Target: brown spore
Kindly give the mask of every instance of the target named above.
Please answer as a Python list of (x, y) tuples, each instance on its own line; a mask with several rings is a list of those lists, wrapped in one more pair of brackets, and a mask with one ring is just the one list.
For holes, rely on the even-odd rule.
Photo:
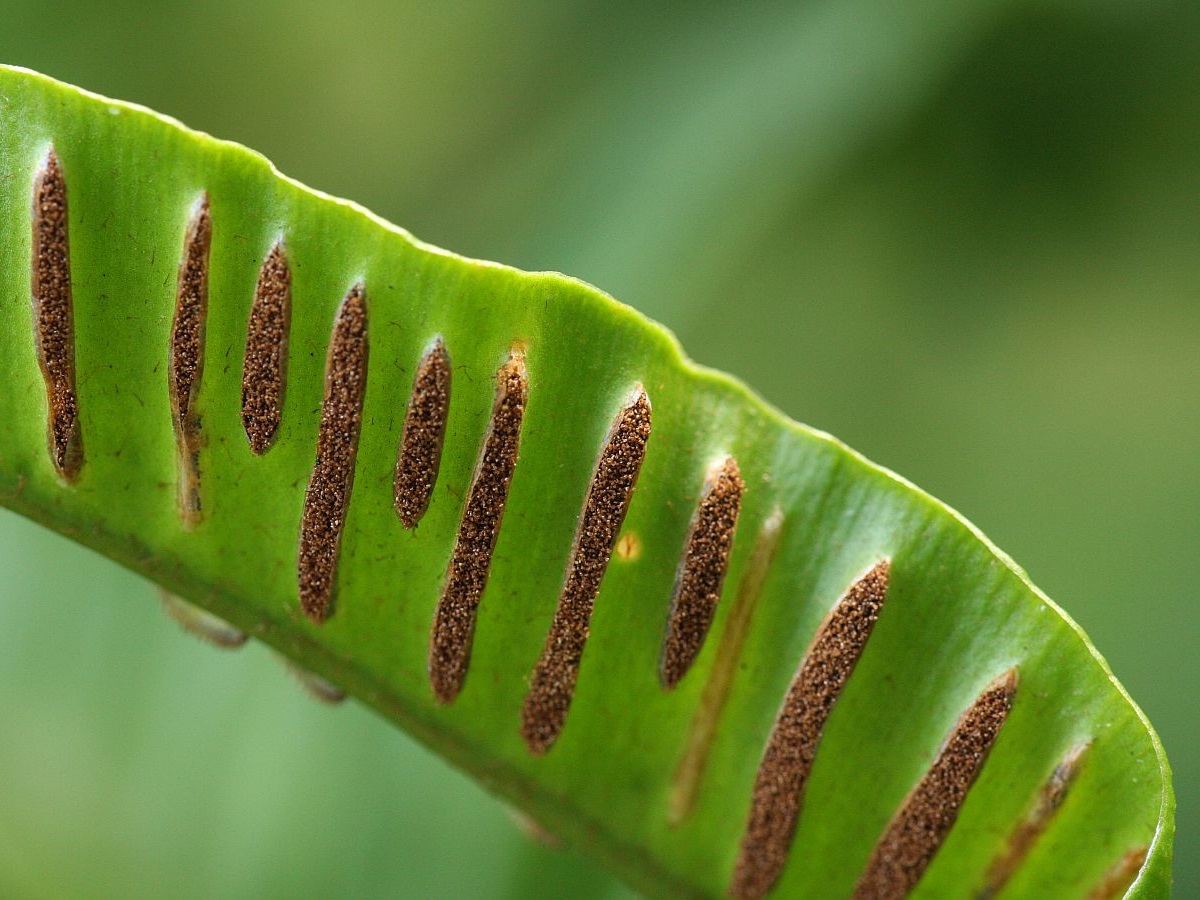
[(739, 515), (744, 485), (736, 460), (729, 456), (710, 473), (690, 528), (675, 583), (668, 619), (667, 629), (660, 660), (660, 679), (665, 689), (674, 688), (690, 668), (701, 649), (718, 606)]
[(194, 525), (201, 517), (199, 454), (202, 442), (201, 420), (196, 408), (202, 377), (208, 291), (209, 257), (212, 229), (208, 195), (204, 193), (197, 204), (185, 234), (183, 257), (178, 274), (176, 302), (171, 331), (168, 375), (178, 459), (178, 498), (180, 513), (186, 525)]
[(314, 467), (305, 495), (298, 559), (299, 598), (303, 611), (314, 622), (323, 623), (332, 612), (333, 592), (342, 536), (352, 488), (367, 376), (368, 341), (366, 295), (362, 284), (357, 284), (348, 292), (337, 312), (327, 355), (324, 390)]
[(1144, 864), (1150, 849), (1144, 845), (1126, 852), (1105, 874), (1088, 895), (1088, 900), (1115, 900), (1119, 897), (1123, 897), (1136, 879)]
[(497, 386), (489, 428), (480, 452), (433, 624), (429, 656), (429, 674), (434, 695), (440, 703), (451, 703), (461, 690), (469, 666), (477, 609), (487, 582), (492, 557), (518, 456), (521, 428), (528, 399), (528, 379), (523, 353), (515, 349), (497, 374)]
[(1005, 848), (989, 867), (984, 886), (977, 894), (977, 900), (988, 900), (998, 894), (1022, 864), (1063, 803), (1090, 747), (1090, 741), (1076, 745), (1063, 757), (1045, 783), (1040, 787), (1028, 813), (1017, 825), (1009, 837)]
[(772, 730), (756, 776), (750, 810), (729, 893), (736, 898), (761, 898), (774, 886), (784, 868), (802, 806), (804, 791), (828, 716), (864, 650), (885, 601), (889, 585), (890, 563), (884, 559), (855, 581), (826, 616), (810, 644), (791, 683)]
[(853, 896), (862, 900), (888, 900), (905, 897), (916, 886), (948, 835), (1010, 711), (1017, 684), (1017, 674), (1014, 668), (990, 684), (963, 714), (946, 740), (930, 768), (909, 794), (877, 843), (857, 884)]
[(720, 719), (740, 660), (746, 635), (778, 546), (783, 524), (783, 512), (777, 507), (763, 524), (756, 539), (751, 557), (740, 583), (717, 647), (717, 654), (688, 734), (685, 750), (673, 779), (667, 818), (672, 826), (679, 826), (692, 810)]
[(563, 588), (541, 656), (535, 666), (522, 712), (522, 734), (530, 752), (544, 754), (555, 742), (564, 726), (575, 689), (579, 668), (589, 632), (594, 603), (627, 510), (643, 460), (651, 431), (651, 404), (644, 389), (639, 385), (629, 403), (624, 407), (611, 428), (596, 465), (575, 536)]
[(395, 510), (405, 528), (414, 528), (428, 508), (439, 470), (449, 407), (451, 386), (451, 362), (443, 341), (439, 337), (422, 358), (415, 373), (413, 386), (399, 443), (393, 488)]
[(83, 463), (83, 450), (75, 382), (75, 358), (72, 291), (68, 231), (67, 185), (61, 164), (52, 147), (35, 178), (33, 193), (32, 226), (32, 312), (38, 362), (46, 384), (48, 417), (47, 424), (49, 451), (55, 470), (69, 484), (77, 479)]
[(243, 372), (241, 412), (243, 427), (252, 452), (263, 455), (274, 442), (281, 419), (286, 381), (287, 354), (291, 314), (291, 272), (282, 241), (276, 241), (261, 265), (247, 327), (247, 337)]

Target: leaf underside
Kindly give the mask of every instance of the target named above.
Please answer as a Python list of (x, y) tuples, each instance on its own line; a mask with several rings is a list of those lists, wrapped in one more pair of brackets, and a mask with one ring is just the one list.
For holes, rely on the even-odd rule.
[[(274, 647), (396, 722), (563, 838), (653, 895), (722, 895), (734, 885), (757, 781), (780, 711), (820, 699), (806, 684), (827, 685), (802, 792), (784, 791), (798, 811), (773, 888), (776, 896), (850, 895), (902, 807), (937, 772), (955, 725), (997, 679), (1016, 680), (1010, 711), (974, 761), (943, 838), (916, 882), (916, 896), (1082, 896), (1095, 891), (1159, 897), (1169, 891), (1173, 804), (1167, 761), (1155, 734), (1075, 624), (1033, 587), (1021, 571), (953, 511), (824, 435), (789, 421), (730, 378), (692, 365), (666, 331), (587, 285), (557, 274), (529, 274), (432, 249), (354, 205), (317, 194), (279, 175), (264, 158), (129, 105), (106, 100), (23, 70), (0, 67), (0, 502), (123, 563)], [(819, 627), (857, 578), (887, 561), (886, 602), (862, 608), (861, 654), (826, 671)], [(51, 148), (65, 189), (67, 262), (55, 262), (55, 219), (34, 193), (46, 181)], [(249, 346), (254, 386), (279, 380), (277, 419), (244, 421), (243, 380)], [(247, 328), (263, 278), (276, 305), (254, 315), (287, 333), (275, 359)], [(431, 687), (431, 630), (436, 619), (448, 629), (440, 636), (456, 690)], [(403, 515), (396, 515), (402, 487), (426, 482)], [(51, 276), (70, 271), (65, 308)], [(645, 446), (634, 398), (647, 399)], [(365, 302), (365, 322), (353, 318), (355, 291)]]

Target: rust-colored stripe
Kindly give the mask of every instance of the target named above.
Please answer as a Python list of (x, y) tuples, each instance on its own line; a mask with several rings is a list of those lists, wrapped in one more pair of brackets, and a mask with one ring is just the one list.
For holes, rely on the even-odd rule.
[(588, 634), (594, 603), (631, 498), (651, 432), (651, 402), (640, 384), (630, 402), (617, 417), (597, 463), (577, 529), (564, 585), (543, 650), (536, 665), (522, 711), (522, 734), (531, 753), (543, 754), (554, 744), (564, 725), (576, 685), (578, 672)]
[(674, 688), (690, 668), (702, 648), (719, 602), (739, 515), (744, 485), (736, 460), (729, 456), (710, 474), (689, 531), (676, 580), (660, 662), (660, 679), (666, 689)]
[(1136, 879), (1144, 864), (1149, 851), (1149, 847), (1143, 846), (1128, 851), (1108, 870), (1088, 895), (1088, 900), (1114, 900), (1125, 895)]
[(1041, 786), (1029, 811), (1011, 833), (1004, 851), (995, 859), (989, 868), (984, 886), (977, 894), (977, 900), (989, 900), (997, 894), (1017, 871), (1048, 826), (1064, 801), (1090, 747), (1090, 741), (1074, 745), (1058, 764), (1047, 781)]
[(852, 895), (860, 900), (898, 900), (906, 896), (917, 884), (943, 844), (991, 750), (1010, 711), (1017, 684), (1017, 671), (1012, 669), (990, 684), (960, 718), (932, 765), (904, 802), (877, 843)]
[(77, 479), (84, 460), (75, 383), (75, 358), (72, 291), (68, 231), (67, 185), (59, 159), (52, 147), (36, 176), (33, 192), (32, 225), (32, 310), (38, 362), (46, 384), (48, 409), (47, 429), (50, 456), (58, 475), (69, 483)]
[(351, 495), (367, 377), (368, 340), (366, 296), (363, 284), (357, 284), (348, 292), (337, 313), (328, 350), (324, 391), (314, 467), (306, 492), (302, 517), (298, 564), (299, 597), (303, 611), (314, 622), (323, 623), (333, 611), (333, 593), (343, 531)]
[(281, 419), (286, 382), (287, 353), (291, 313), (291, 273), (282, 241), (276, 241), (261, 266), (248, 323), (242, 387), (242, 417), (243, 427), (252, 451), (257, 454), (264, 454), (273, 444)]
[(741, 581), (717, 648), (717, 654), (689, 731), (686, 749), (674, 776), (669, 804), (668, 821), (675, 826), (681, 824), (693, 807), (721, 715), (728, 697), (752, 617), (778, 546), (783, 524), (782, 511), (777, 507), (764, 523), (758, 535), (752, 555)]
[(784, 867), (795, 832), (805, 788), (827, 719), (864, 649), (887, 596), (891, 564), (884, 559), (853, 583), (820, 625), (789, 688), (773, 728), (756, 778), (748, 820), (730, 889), (734, 898), (761, 898), (774, 886)]
[(482, 446), (433, 624), (429, 657), (429, 673), (434, 696), (442, 703), (451, 703), (461, 690), (469, 666), (477, 609), (487, 582), (492, 557), (518, 456), (521, 427), (528, 398), (528, 380), (523, 353), (515, 349), (497, 375), (497, 388), (489, 430)]
[(168, 376), (178, 459), (178, 498), (180, 513), (186, 525), (194, 525), (201, 517), (200, 476), (198, 455), (202, 444), (201, 421), (196, 409), (203, 371), (205, 327), (208, 296), (208, 275), (212, 228), (208, 195), (204, 193), (196, 206), (186, 232), (182, 260), (178, 274), (176, 303), (171, 332)]
[(450, 400), (452, 363), (440, 336), (423, 357), (418, 366), (400, 440), (394, 479), (394, 504), (398, 517), (406, 528), (414, 528), (428, 507), (438, 475)]

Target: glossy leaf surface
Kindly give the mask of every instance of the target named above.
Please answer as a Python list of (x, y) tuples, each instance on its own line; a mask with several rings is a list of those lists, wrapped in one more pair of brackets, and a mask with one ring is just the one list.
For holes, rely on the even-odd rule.
[[(6, 505), (107, 554), (271, 644), (399, 723), (560, 835), (649, 892), (721, 894), (729, 885), (760, 760), (781, 702), (819, 623), (856, 576), (883, 558), (891, 560), (891, 592), (865, 651), (828, 720), (778, 894), (849, 893), (893, 813), (933, 760), (949, 730), (988, 682), (1016, 667), (1021, 681), (1009, 719), (918, 893), (941, 897), (979, 885), (1056, 766), (1082, 742), (1092, 742), (1068, 797), (1009, 884), (1013, 895), (1086, 895), (1126, 853), (1149, 849), (1135, 888), (1152, 897), (1166, 890), (1173, 824), (1169, 774), (1158, 740), (1077, 628), (961, 517), (828, 437), (786, 420), (731, 379), (692, 365), (665, 331), (586, 285), (558, 275), (524, 273), (431, 249), (350, 204), (321, 196), (279, 176), (263, 158), (127, 105), (106, 101), (24, 71), (0, 69), (0, 359), (7, 387), (0, 397), (0, 497)], [(603, 578), (566, 725), (545, 756), (528, 752), (520, 730), (522, 703), (550, 626), (598, 454), (616, 417), (638, 384), (653, 404), (653, 429), (616, 552)], [(519, 451), (475, 628), (469, 671), (453, 704), (436, 702), (427, 673), (430, 629), (493, 405), (496, 374), (516, 345), (524, 355), (529, 390)], [(296, 566), (300, 521), (315, 455), (329, 339), (339, 303), (360, 282), (367, 296), (369, 358), (361, 430), (330, 618), (317, 626), (300, 613)], [(85, 458), (73, 485), (59, 479), (47, 447), (47, 394), (31, 334), (32, 190), (52, 145), (67, 183), (78, 406)], [(681, 554), (710, 469), (734, 456), (746, 485), (721, 603), (695, 663), (672, 692), (660, 686), (659, 659)], [(202, 517), (192, 526), (180, 516), (168, 360), (182, 251), (197, 202), (206, 194), (212, 222), (203, 374), (196, 400), (203, 436), (198, 455)], [(262, 261), (282, 239), (292, 268), (292, 309), (284, 408), (271, 450), (254, 455), (243, 432), (240, 403), (247, 322)], [(392, 506), (396, 455), (415, 368), (438, 336), (453, 362), (453, 389), (436, 490), (417, 529), (405, 530)], [(777, 515), (781, 524), (689, 814), (673, 825), (668, 810), (678, 767), (762, 528)]]

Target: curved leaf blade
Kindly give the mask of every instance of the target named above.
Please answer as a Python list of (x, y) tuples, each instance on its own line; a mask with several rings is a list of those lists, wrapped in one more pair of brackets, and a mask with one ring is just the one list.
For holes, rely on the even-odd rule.
[[(987, 882), (990, 868), (1056, 768), (1082, 742), (1090, 747), (1066, 798), (1007, 885), (1013, 895), (1085, 895), (1131, 852), (1147, 851), (1132, 892), (1153, 897), (1167, 890), (1174, 811), (1167, 764), (1157, 737), (1075, 625), (974, 529), (946, 507), (833, 440), (787, 420), (733, 380), (689, 363), (667, 332), (588, 286), (556, 274), (527, 274), (432, 249), (353, 205), (319, 195), (278, 175), (263, 158), (131, 106), (99, 98), (22, 70), (0, 68), (0, 239), (3, 259), (0, 352), (7, 389), (0, 394), (0, 490), (4, 504), (105, 553), (266, 641), (390, 717), (561, 835), (651, 893), (718, 894), (728, 889), (762, 752), (783, 698), (817, 626), (854, 578), (883, 557), (892, 560), (889, 600), (822, 734), (778, 894), (850, 893), (876, 842), (958, 718), (990, 681), (1016, 667), (1021, 685), (1007, 721), (955, 824), (916, 890), (922, 896), (956, 895)], [(629, 393), (640, 383), (654, 404), (653, 430), (621, 533), (628, 549), (613, 555), (600, 587), (566, 725), (545, 756), (530, 755), (519, 729), (522, 703), (549, 629), (600, 448)], [(426, 673), (430, 628), (493, 404), (495, 374), (518, 345), (530, 378), (520, 448), (476, 621), (469, 671), (455, 703), (437, 703)], [(296, 566), (299, 526), (314, 459), (330, 331), (343, 296), (365, 284), (370, 348), (366, 392), (331, 617), (319, 626), (299, 613)], [(52, 145), (68, 183), (78, 405), (85, 457), (74, 485), (63, 484), (47, 451), (46, 390), (30, 331), (31, 188)], [(727, 456), (736, 459), (745, 487), (722, 600), (695, 662), (672, 691), (662, 690), (659, 662), (680, 557), (709, 471)], [(185, 522), (176, 499), (177, 457), (167, 373), (179, 267), (196, 200), (207, 194), (212, 224), (203, 374), (198, 391), (201, 520)], [(258, 457), (243, 434), (240, 403), (247, 323), (261, 265), (281, 239), (288, 246), (292, 304), (285, 400), (273, 446)], [(454, 361), (453, 389), (436, 489), (417, 529), (406, 530), (393, 509), (396, 454), (415, 366), (439, 337)], [(697, 711), (729, 625), (733, 594), (747, 577), (762, 582), (688, 813), (673, 824), (669, 801)], [(755, 537), (776, 518), (782, 523), (769, 567), (755, 572)]]

